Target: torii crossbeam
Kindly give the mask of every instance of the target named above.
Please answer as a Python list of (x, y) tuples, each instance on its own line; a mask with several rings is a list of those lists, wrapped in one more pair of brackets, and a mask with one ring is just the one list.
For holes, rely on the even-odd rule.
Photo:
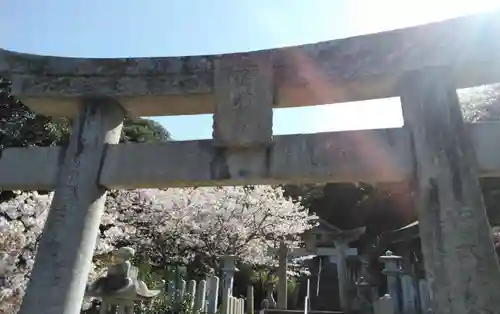
[[(500, 82), (500, 11), (462, 17), (416, 27), (302, 46), (225, 55), (164, 58), (86, 59), (37, 56), (0, 50), (0, 75), (11, 79), (13, 93), (33, 110), (46, 115), (73, 117), (73, 132), (68, 148), (12, 148), (4, 150), (0, 159), (0, 189), (55, 189), (54, 201), (40, 242), (35, 264), (20, 313), (79, 314), (107, 188), (168, 187), (176, 186), (262, 184), (294, 182), (409, 181), (414, 183), (427, 276), (432, 291), (435, 313), (494, 313), (500, 308), (500, 299), (496, 296), (500, 277), (478, 181), (478, 176), (500, 176), (499, 125), (494, 123), (467, 125), (463, 122), (456, 92), (457, 88)], [(360, 131), (272, 137), (272, 108), (305, 106), (381, 98), (401, 96), (405, 126), (400, 129)], [(158, 144), (117, 144), (124, 116), (176, 115), (214, 113), (214, 140), (177, 142)]]

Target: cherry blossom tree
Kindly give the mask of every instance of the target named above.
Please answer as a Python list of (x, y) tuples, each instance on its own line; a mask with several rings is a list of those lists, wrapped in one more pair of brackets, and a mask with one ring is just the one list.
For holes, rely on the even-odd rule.
[(51, 199), (50, 195), (40, 196), (36, 193), (26, 193), (18, 196), (14, 199), (0, 204), (0, 312), (5, 313), (14, 313), (21, 300), (28, 277), (34, 262), (34, 257), (37, 239), (40, 234), (47, 215), (47, 210)]
[(109, 198), (108, 209), (119, 213), (120, 220), (134, 227), (138, 231), (130, 240), (145, 250), (150, 259), (162, 266), (178, 263), (185, 264), (198, 257), (209, 267), (217, 267), (219, 257), (227, 254), (236, 255), (241, 262), (253, 264), (269, 264), (275, 260), (275, 256), (267, 254), (267, 248), (275, 246), (282, 239), (287, 241), (290, 247), (300, 245), (299, 235), (313, 226), (316, 216), (312, 215), (297, 202), (283, 196), (283, 189), (269, 186), (253, 186), (251, 187), (209, 187), (165, 190), (151, 189), (116, 192), (113, 198)]
[[(20, 303), (33, 266), (38, 240), (42, 232), (52, 199), (52, 193), (43, 195), (36, 192), (18, 193), (15, 197), (0, 203), (0, 313), (16, 313)], [(115, 249), (112, 244), (118, 240), (128, 239), (128, 232), (134, 232), (132, 227), (121, 224), (117, 221), (111, 228), (103, 228), (97, 243), (96, 252), (98, 256)], [(94, 279), (98, 274), (98, 268), (94, 263), (89, 279)], [(111, 214), (105, 213), (102, 222), (116, 221)]]
[[(243, 263), (260, 264), (271, 264), (275, 258), (266, 254), (267, 248), (274, 245), (283, 238), (291, 246), (299, 245), (299, 235), (312, 226), (315, 216), (311, 215), (298, 203), (284, 197), (282, 189), (265, 186), (254, 187), (212, 187), (177, 189), (154, 189), (111, 191), (106, 203), (106, 212), (102, 219), (95, 254), (95, 263), (89, 279), (93, 279), (100, 274), (102, 265), (98, 260), (121, 244), (131, 244), (140, 252), (146, 253), (149, 260), (164, 266), (173, 263), (190, 264), (199, 256), (205, 265), (216, 267), (218, 258), (226, 254), (235, 254)], [(21, 301), (34, 261), (38, 239), (43, 229), (53, 194), (17, 193), (16, 197), (0, 203), (0, 313), (15, 313)]]

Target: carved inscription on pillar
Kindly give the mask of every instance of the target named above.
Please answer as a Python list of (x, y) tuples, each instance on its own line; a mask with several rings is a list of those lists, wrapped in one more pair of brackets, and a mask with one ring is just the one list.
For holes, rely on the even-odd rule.
[(240, 54), (226, 55), (215, 60), (214, 83), (216, 100), (217, 104), (214, 113), (213, 136), (215, 146), (220, 148), (216, 160), (217, 168), (224, 169), (229, 177), (235, 180), (247, 180), (253, 177), (267, 177), (269, 165), (268, 147), (272, 142), (272, 109), (274, 94), (272, 61), (270, 54), (264, 53)]
[(266, 53), (244, 54), (227, 55), (215, 60), (215, 72), (214, 77), (215, 95), (217, 103), (214, 114), (213, 137), (215, 146), (232, 147), (268, 146), (272, 141), (272, 107), (274, 95), (272, 60), (270, 54)]

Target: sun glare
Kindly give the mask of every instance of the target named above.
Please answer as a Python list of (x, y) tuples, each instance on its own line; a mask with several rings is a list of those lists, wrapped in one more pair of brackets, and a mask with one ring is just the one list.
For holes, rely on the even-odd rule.
[[(453, 3), (446, 1), (416, 1), (382, 0), (375, 1), (369, 0), (351, 0), (341, 9), (344, 16), (338, 18), (344, 20), (343, 27), (349, 30), (351, 36), (366, 33), (371, 33), (433, 22), (459, 16), (500, 8), (500, 1), (493, 0), (458, 1)], [(309, 114), (305, 116), (305, 123), (314, 125), (314, 127), (301, 127), (309, 129), (313, 128), (315, 132), (368, 129), (389, 128), (400, 127), (404, 124), (399, 97), (389, 99), (381, 99), (358, 102), (318, 106), (311, 109)], [(297, 61), (306, 70), (313, 73), (312, 77), (317, 77), (316, 81), (312, 83), (319, 94), (327, 88), (321, 78), (321, 69), (309, 64), (307, 59), (296, 55)], [(278, 27), (270, 31), (279, 39), (282, 30)], [(273, 20), (276, 22), (281, 20), (279, 15)], [(319, 33), (325, 29), (318, 29)], [(330, 8), (334, 11), (335, 5)], [(325, 6), (330, 5), (325, 2)], [(323, 24), (318, 21), (318, 25)]]

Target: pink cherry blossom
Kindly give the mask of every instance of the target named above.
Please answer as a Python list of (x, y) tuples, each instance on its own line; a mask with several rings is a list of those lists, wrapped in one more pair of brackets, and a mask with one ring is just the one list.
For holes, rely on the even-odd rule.
[[(291, 247), (300, 245), (300, 234), (311, 227), (316, 216), (310, 214), (298, 203), (284, 197), (282, 189), (268, 186), (248, 187), (210, 187), (175, 189), (149, 189), (110, 191), (106, 203), (106, 211), (101, 221), (100, 232), (95, 251), (95, 259), (89, 279), (93, 279), (102, 273), (103, 264), (100, 260), (120, 244), (126, 243), (135, 247), (140, 252), (146, 252), (151, 260), (161, 260), (164, 264), (192, 262), (196, 254), (212, 261), (218, 261), (219, 257), (226, 254), (235, 254), (243, 263), (260, 264), (275, 264), (275, 256), (267, 254), (268, 248), (277, 246), (279, 240), (285, 239)], [(0, 203), (0, 313), (15, 313), (20, 304), (34, 261), (38, 239), (42, 231), (52, 198), (52, 193), (45, 195), (32, 192), (18, 194), (14, 199)]]

